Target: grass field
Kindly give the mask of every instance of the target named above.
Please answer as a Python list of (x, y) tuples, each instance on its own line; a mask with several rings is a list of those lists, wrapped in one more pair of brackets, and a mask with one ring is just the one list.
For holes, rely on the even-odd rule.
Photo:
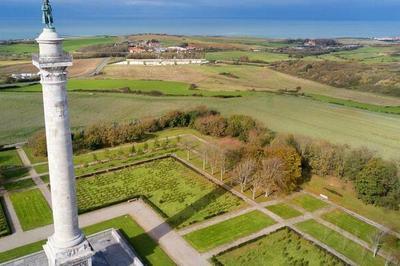
[[(103, 44), (114, 43), (117, 39), (114, 37), (93, 37), (89, 38), (84, 38), (66, 39), (63, 44), (64, 50), (67, 51), (74, 51), (80, 48), (87, 46), (98, 44)], [(38, 51), (38, 46), (35, 42), (31, 44), (18, 44), (4, 45), (0, 45), (0, 54), (7, 55), (5, 54), (12, 55), (29, 55)]]
[[(130, 216), (122, 216), (84, 228), (82, 229), (86, 235), (91, 235), (111, 228), (118, 229), (123, 233), (131, 245), (133, 245), (135, 250), (147, 265), (175, 265), (174, 263), (165, 253), (144, 231)], [(0, 263), (4, 262), (42, 250), (45, 240), (0, 253)]]
[(33, 189), (27, 191), (10, 193), (10, 198), (22, 227), (23, 230), (26, 231), (52, 223), (52, 215), (50, 207), (41, 193), (39, 189)]
[[(357, 102), (386, 106), (400, 106), (400, 98), (379, 95), (371, 93), (338, 88), (278, 72), (268, 67), (264, 67), (240, 65), (212, 65), (168, 66), (151, 67), (141, 66), (130, 66), (110, 65), (105, 68), (100, 78), (105, 79), (111, 78), (120, 79), (149, 80), (156, 80), (175, 81), (198, 85), (199, 89), (215, 91), (248, 91), (252, 90), (271, 91), (276, 91), (284, 89), (294, 89), (299, 86), (302, 88), (302, 92), (327, 96), (340, 99), (351, 100)], [(220, 73), (230, 73), (230, 76), (224, 75)]]
[(325, 265), (329, 266), (346, 265), (334, 256), (301, 237), (290, 229), (285, 228), (276, 232), (218, 255), (214, 259), (214, 264), (219, 265), (235, 266), (250, 265), (277, 265), (281, 266), (288, 265), (307, 265), (314, 266)]
[(254, 211), (230, 219), (214, 225), (192, 232), (183, 237), (195, 248), (200, 252), (204, 252), (212, 249), (216, 247), (233, 241), (240, 238), (259, 231), (264, 228), (274, 224), (275, 222), (269, 217), (258, 211)]
[(296, 217), (302, 215), (302, 213), (293, 208), (286, 204), (282, 203), (280, 204), (278, 204), (266, 207), (269, 210), (281, 217), (285, 219), (288, 219)]
[[(268, 127), (278, 132), (298, 134), (328, 140), (335, 143), (350, 144), (356, 147), (365, 146), (386, 157), (399, 157), (398, 151), (400, 147), (399, 135), (400, 129), (400, 117), (393, 115), (373, 113), (341, 106), (317, 102), (304, 98), (263, 93), (253, 96), (238, 98), (226, 99), (194, 97), (155, 97), (120, 94), (102, 94), (76, 93), (70, 92), (69, 97), (70, 112), (72, 127), (78, 127), (101, 122), (124, 121), (147, 116), (150, 114), (156, 116), (172, 109), (185, 109), (191, 106), (205, 105), (221, 111), (224, 115), (239, 114), (249, 115), (262, 122)], [(25, 139), (34, 132), (43, 127), (42, 95), (38, 94), (26, 93), (0, 93), (0, 112), (2, 116), (2, 122), (0, 126), (0, 143), (14, 143)]]
[(325, 214), (322, 218), (327, 221), (347, 231), (363, 240), (368, 243), (372, 244), (374, 235), (378, 233), (379, 231), (377, 228), (358, 219), (340, 210), (336, 210)]
[(266, 63), (284, 60), (288, 60), (290, 59), (287, 54), (282, 54), (260, 51), (261, 52), (243, 51), (223, 51), (221, 52), (210, 52), (206, 53), (206, 59), (209, 60), (214, 60), (235, 61), (240, 60), (241, 57), (246, 57), (251, 61), (261, 61)]
[(17, 150), (9, 150), (7, 151), (1, 151), (0, 154), (0, 179), (6, 180), (10, 180), (27, 175), (28, 171), (29, 170), (22, 166), (22, 163), (16, 151)]
[(33, 180), (31, 179), (24, 179), (26, 180), (16, 181), (18, 182), (8, 183), (4, 184), (4, 188), (9, 191), (15, 190), (26, 189), (35, 186), (35, 184)]
[(79, 212), (83, 212), (102, 207), (136, 197), (142, 195), (146, 196), (150, 202), (167, 220), (173, 227), (180, 228), (241, 207), (243, 202), (225, 190), (209, 182), (209, 181), (195, 173), (173, 159), (164, 159), (132, 168), (88, 178), (78, 179), (77, 184), (78, 202)]
[(320, 224), (313, 220), (309, 220), (296, 225), (300, 230), (308, 234), (322, 242), (333, 248), (344, 255), (358, 264), (367, 266), (371, 265), (385, 265), (385, 260), (379, 256), (374, 258), (372, 253), (365, 249), (361, 246), (350, 240), (344, 237), (338, 233)]
[(0, 197), (0, 237), (10, 234), (11, 232), (8, 222), (5, 212), (4, 208), (3, 203), (4, 202), (2, 197)]
[(397, 231), (400, 231), (400, 215), (399, 211), (385, 209), (385, 208), (376, 207), (372, 205), (366, 205), (356, 197), (356, 193), (350, 183), (345, 183), (338, 179), (333, 177), (325, 177), (313, 176), (311, 180), (304, 185), (304, 189), (315, 194), (316, 195), (323, 194), (328, 196), (330, 200), (346, 208), (366, 217), (379, 223), (381, 223)]
[(290, 203), (297, 205), (302, 208), (306, 210), (306, 211), (313, 212), (324, 207), (328, 206), (327, 203), (324, 202), (309, 195), (299, 195), (301, 196), (297, 196), (289, 201), (292, 202)]

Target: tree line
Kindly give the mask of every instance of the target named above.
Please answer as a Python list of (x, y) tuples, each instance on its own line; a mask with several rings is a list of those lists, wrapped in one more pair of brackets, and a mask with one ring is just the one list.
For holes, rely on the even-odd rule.
[[(395, 162), (384, 160), (366, 148), (352, 148), (347, 145), (337, 145), (324, 141), (298, 136), (277, 134), (249, 116), (235, 115), (224, 117), (217, 111), (201, 106), (184, 111), (178, 110), (168, 112), (158, 117), (149, 117), (121, 123), (101, 123), (72, 131), (72, 140), (74, 152), (78, 153), (144, 140), (149, 133), (160, 131), (168, 128), (185, 127), (193, 128), (206, 135), (218, 137), (219, 141), (216, 145), (205, 145), (198, 151), (203, 158), (203, 166), (208, 163), (213, 174), (219, 169), (222, 178), (227, 174), (233, 184), (240, 186), (242, 191), (251, 190), (254, 198), (261, 192), (268, 196), (277, 193), (287, 194), (298, 189), (299, 185), (308, 180), (312, 174), (323, 176), (335, 176), (353, 184), (359, 198), (365, 203), (399, 210), (400, 196), (399, 168)], [(28, 140), (28, 144), (32, 149), (35, 155), (46, 156), (46, 140), (44, 131), (40, 131)], [(182, 140), (179, 145), (187, 151), (188, 160), (194, 149), (193, 142)]]

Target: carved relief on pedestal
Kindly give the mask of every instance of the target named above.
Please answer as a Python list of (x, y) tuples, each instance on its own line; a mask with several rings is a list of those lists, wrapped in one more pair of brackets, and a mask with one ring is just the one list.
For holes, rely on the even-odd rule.
[(52, 71), (48, 71), (44, 69), (40, 71), (41, 81), (44, 82), (53, 82), (66, 81), (68, 72), (64, 69), (56, 70), (52, 69)]

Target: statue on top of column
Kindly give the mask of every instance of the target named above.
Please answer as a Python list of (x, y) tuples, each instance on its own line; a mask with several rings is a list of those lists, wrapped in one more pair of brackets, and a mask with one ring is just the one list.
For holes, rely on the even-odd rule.
[(43, 23), (47, 26), (45, 27), (49, 29), (53, 29), (55, 28), (53, 24), (52, 8), (49, 2), (49, 0), (43, 0), (42, 11), (43, 12), (42, 19)]

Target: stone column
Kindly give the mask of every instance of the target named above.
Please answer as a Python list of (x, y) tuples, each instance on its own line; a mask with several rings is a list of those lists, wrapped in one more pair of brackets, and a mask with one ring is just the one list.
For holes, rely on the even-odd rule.
[(49, 238), (47, 243), (44, 247), (50, 265), (91, 265), (92, 250), (84, 235), (79, 228), (78, 219), (75, 180), (72, 152), (72, 145), (66, 88), (67, 78), (67, 67), (72, 66), (72, 60), (71, 56), (63, 51), (62, 46), (63, 39), (59, 37), (54, 29), (45, 28), (37, 40), (40, 51), (39, 55), (33, 57), (33, 63), (40, 71), (43, 96), (47, 146), (53, 214), (54, 230), (54, 234)]

